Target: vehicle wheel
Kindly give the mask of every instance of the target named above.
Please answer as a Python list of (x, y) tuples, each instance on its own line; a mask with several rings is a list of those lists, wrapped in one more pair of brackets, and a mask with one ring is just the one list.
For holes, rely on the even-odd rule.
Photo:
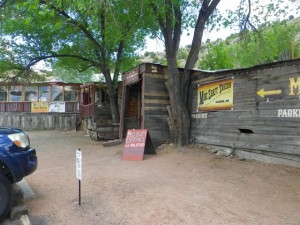
[(8, 213), (11, 207), (12, 201), (12, 186), (10, 182), (1, 174), (0, 175), (0, 222), (4, 220)]

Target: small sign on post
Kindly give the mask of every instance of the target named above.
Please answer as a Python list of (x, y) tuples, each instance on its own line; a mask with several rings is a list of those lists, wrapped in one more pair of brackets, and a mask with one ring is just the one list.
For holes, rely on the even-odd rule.
[(77, 150), (76, 151), (76, 179), (77, 177), (79, 184), (78, 182), (79, 194), (79, 205), (81, 205), (81, 188), (82, 172), (82, 153), (80, 149), (79, 149)]
[(122, 159), (125, 160), (143, 160), (144, 154), (156, 154), (154, 147), (147, 129), (140, 129), (134, 130), (136, 129), (131, 129), (127, 131), (127, 133)]

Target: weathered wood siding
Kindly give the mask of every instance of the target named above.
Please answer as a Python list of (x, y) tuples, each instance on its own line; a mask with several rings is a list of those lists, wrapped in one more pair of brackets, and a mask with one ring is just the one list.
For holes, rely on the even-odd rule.
[[(254, 159), (267, 162), (285, 164), (300, 167), (300, 60), (292, 60), (265, 65), (262, 65), (247, 69), (233, 70), (218, 72), (212, 72), (194, 71), (191, 84), (190, 93), (191, 131), (191, 135), (195, 142), (203, 144), (231, 148), (235, 154), (248, 159)], [(229, 77), (233, 77), (233, 110), (205, 111), (197, 111), (197, 103), (198, 99), (197, 86), (205, 83), (223, 79)], [(265, 95), (261, 95), (263, 91)]]
[(95, 122), (97, 126), (106, 125), (112, 125), (112, 117), (111, 110), (109, 105), (105, 106), (99, 106), (95, 105), (94, 108), (94, 124)]
[(73, 130), (77, 129), (79, 122), (80, 124), (79, 118), (79, 114), (73, 113), (15, 113), (9, 112), (11, 113), (0, 113), (0, 126), (10, 126), (22, 128), (26, 130), (46, 130), (50, 129), (67, 130)]
[(142, 78), (143, 85), (142, 104), (142, 117), (144, 118), (143, 123), (143, 128), (148, 129), (150, 136), (155, 147), (163, 143), (169, 143), (169, 129), (167, 119), (168, 115), (167, 106), (170, 104), (168, 91), (165, 84), (167, 77), (166, 71), (166, 67), (150, 64), (143, 64), (141, 70), (143, 71)]

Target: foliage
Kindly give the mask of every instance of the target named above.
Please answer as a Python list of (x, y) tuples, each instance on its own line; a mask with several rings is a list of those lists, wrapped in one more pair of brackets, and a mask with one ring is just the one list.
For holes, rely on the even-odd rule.
[(222, 41), (215, 43), (211, 43), (206, 46), (207, 53), (205, 53), (197, 64), (198, 68), (214, 70), (223, 69), (228, 69), (248, 67), (260, 64), (269, 63), (280, 60), (293, 58), (299, 56), (299, 47), (300, 40), (296, 41), (296, 36), (300, 34), (300, 28), (299, 24), (293, 21), (284, 21), (280, 22), (275, 22), (271, 25), (265, 24), (259, 27), (256, 32), (247, 33), (249, 34), (239, 41), (237, 36), (232, 36), (224, 41)]
[(120, 72), (132, 67), (135, 60), (135, 50), (143, 46), (144, 38), (148, 31), (145, 26), (143, 16), (147, 16), (147, 11), (144, 11), (143, 1), (125, 0), (118, 0), (114, 1), (106, 0), (97, 1), (93, 0), (87, 2), (83, 0), (34, 0), (8, 0), (0, 2), (1, 12), (0, 37), (3, 41), (8, 35), (11, 39), (5, 53), (2, 57), (12, 65), (21, 66), (26, 70), (30, 70), (32, 66), (42, 60), (46, 61), (50, 64), (58, 67), (71, 68), (80, 71), (84, 71), (91, 69), (104, 75), (107, 87), (111, 105), (113, 121), (117, 123), (119, 119), (116, 97), (116, 88)]
[(102, 81), (100, 82), (105, 82), (103, 75), (102, 77), (101, 75), (98, 80), (96, 77), (94, 76), (96, 76), (93, 70), (87, 70), (83, 72), (78, 72), (80, 71), (69, 68), (68, 69), (64, 68), (54, 68), (52, 72), (52, 76), (56, 78), (60, 79), (65, 82), (70, 83), (80, 83), (97, 82)]
[(200, 59), (198, 63), (198, 67), (202, 69), (213, 70), (218, 70), (228, 68), (233, 68), (234, 66), (232, 57), (230, 56), (228, 51), (229, 47), (224, 42), (220, 42), (216, 44), (215, 45), (211, 43), (206, 46), (207, 48), (207, 52), (204, 57)]
[(8, 1), (7, 5), (1, 11), (2, 22), (0, 27), (2, 42), (9, 35), (11, 39), (8, 44), (6, 53), (2, 52), (2, 58), (4, 57), (13, 64), (28, 69), (40, 60), (44, 60), (53, 65), (61, 67), (75, 68), (81, 72), (89, 68), (93, 68), (99, 71), (100, 65), (105, 61), (110, 70), (114, 71), (117, 60), (121, 42), (123, 42), (122, 63), (119, 70), (125, 70), (129, 68), (133, 65), (135, 56), (134, 51), (142, 46), (145, 33), (143, 22), (140, 17), (139, 12), (142, 8), (142, 5), (135, 1), (132, 5), (130, 0), (124, 1), (114, 1), (114, 5), (109, 1), (101, 1), (96, 4), (88, 4), (84, 1), (64, 1), (60, 0), (44, 1), (29, 1)]

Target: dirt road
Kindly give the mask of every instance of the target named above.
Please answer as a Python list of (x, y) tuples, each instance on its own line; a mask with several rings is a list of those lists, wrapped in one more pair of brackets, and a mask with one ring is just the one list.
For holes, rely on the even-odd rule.
[[(174, 225), (219, 224), (230, 224), (234, 225), (249, 224), (300, 225), (300, 169), (251, 161), (243, 161), (233, 158), (219, 157), (210, 153), (206, 150), (190, 146), (179, 150), (169, 146), (157, 151), (157, 155), (149, 155), (142, 161), (126, 161), (121, 159), (123, 145), (104, 148), (100, 142), (95, 142), (81, 132), (42, 131), (44, 132), (29, 132), (32, 146), (37, 149), (39, 160), (39, 166), (37, 171), (26, 179), (37, 195), (36, 199), (26, 202), (30, 218), (33, 225), (72, 225), (76, 224), (85, 225)], [(83, 158), (82, 205), (78, 206), (78, 182), (75, 175), (75, 151), (78, 147), (82, 149)]]

